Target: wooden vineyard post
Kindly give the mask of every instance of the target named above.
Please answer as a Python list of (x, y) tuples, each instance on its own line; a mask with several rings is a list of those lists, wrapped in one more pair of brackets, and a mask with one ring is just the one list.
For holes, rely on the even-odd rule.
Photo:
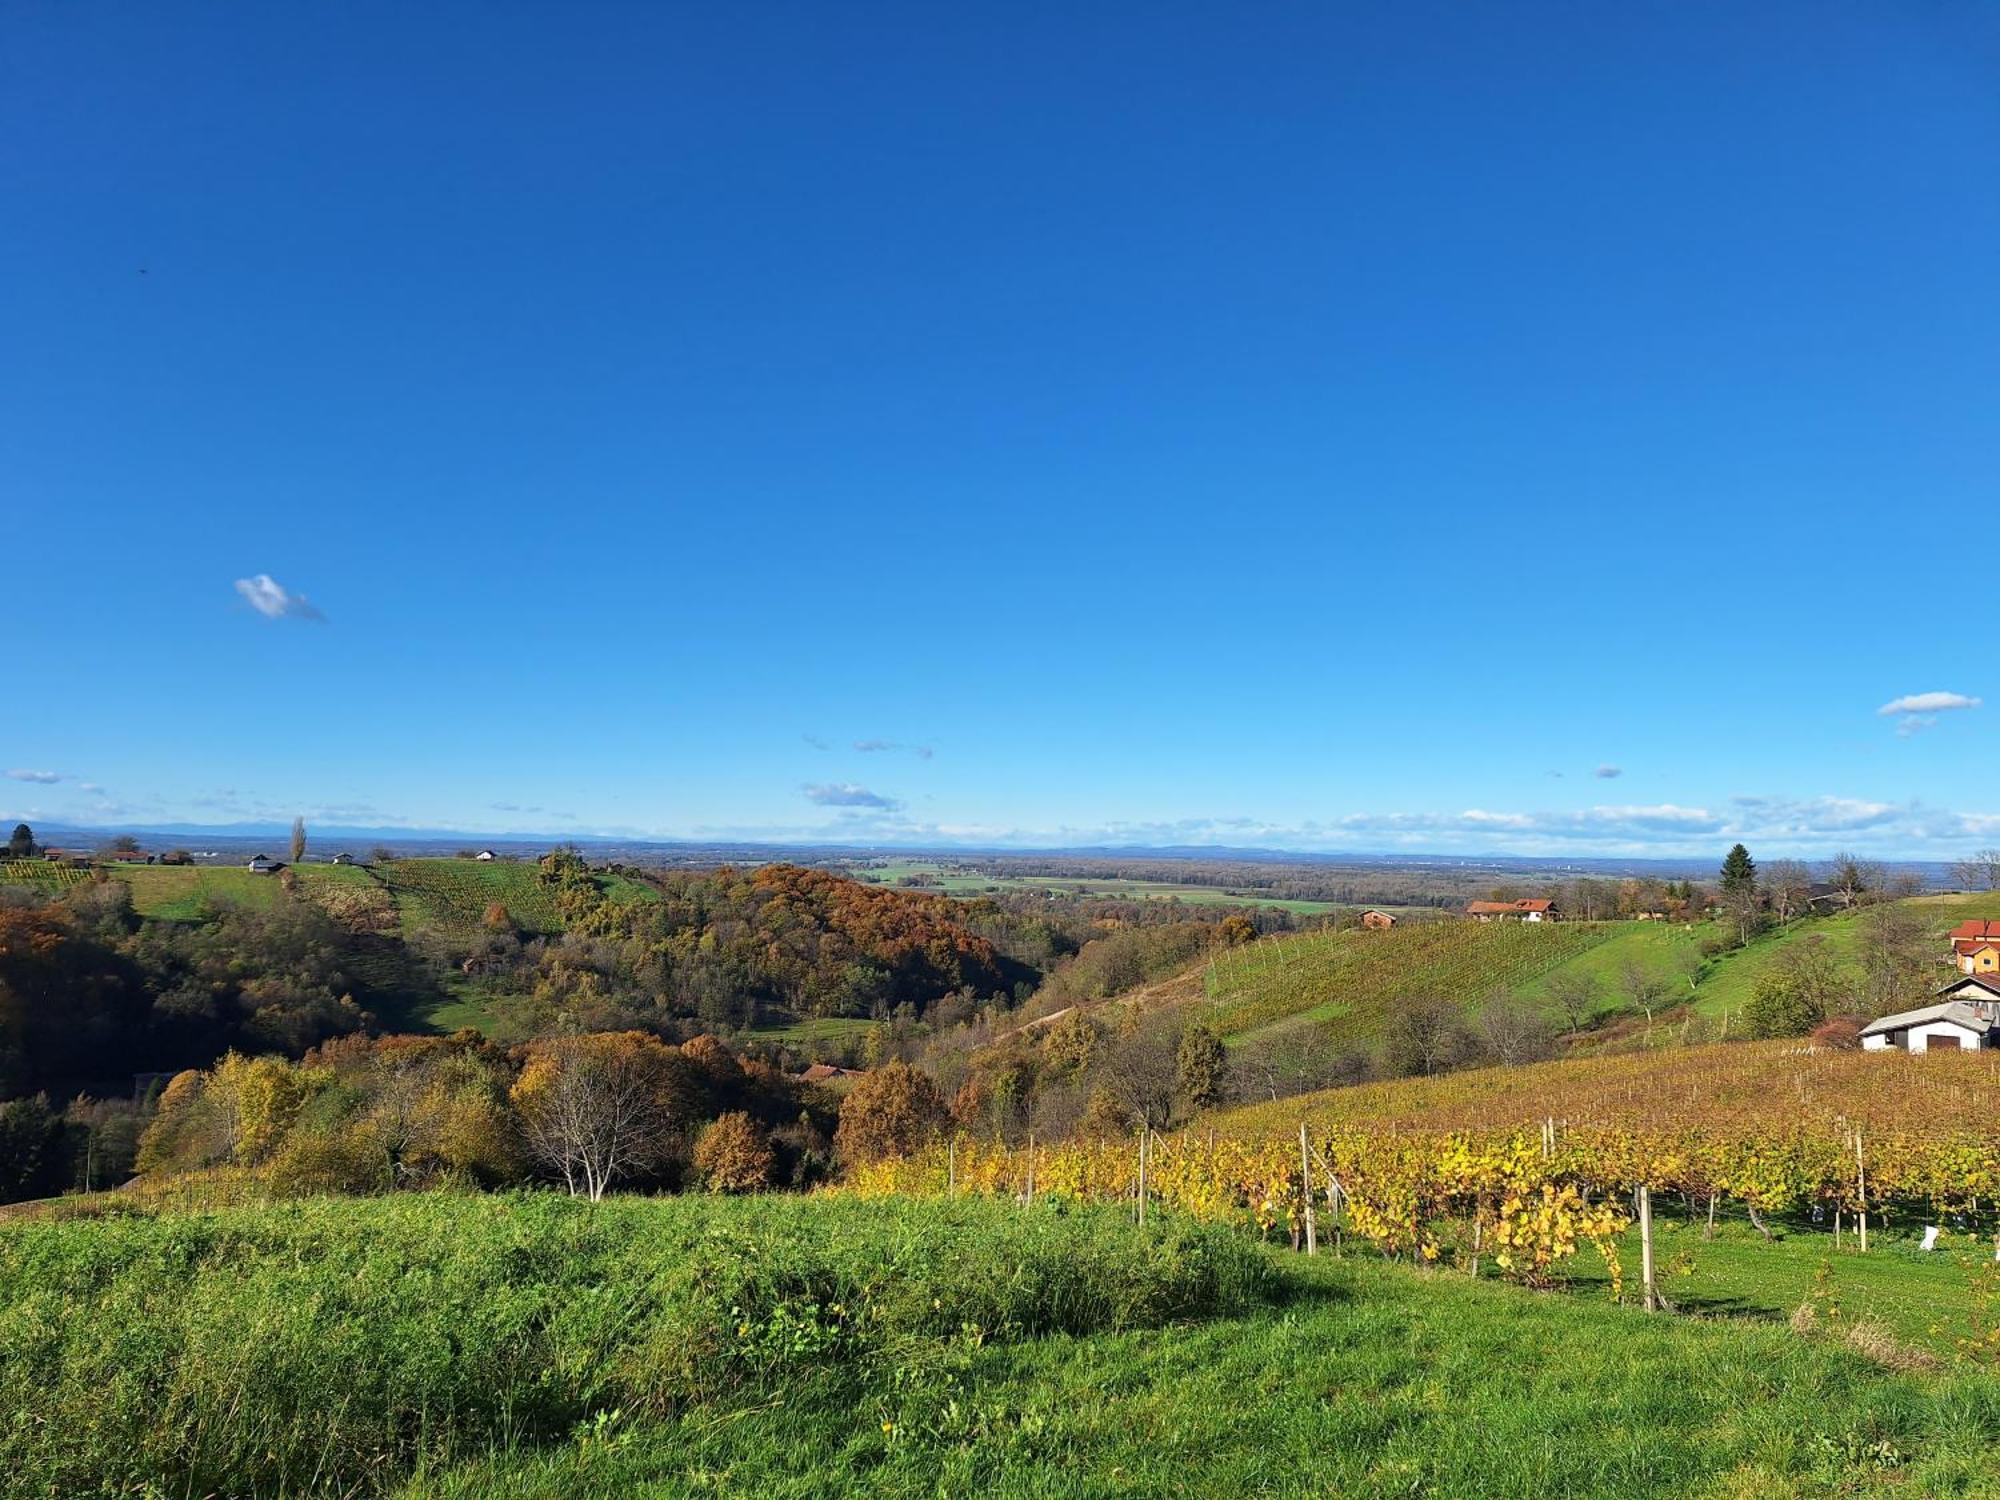
[(1035, 1184), (1035, 1149), (1033, 1132), (1030, 1128), (1027, 1143), (1026, 1203), (1032, 1206)]
[(1654, 1253), (1650, 1190), (1643, 1182), (1638, 1188), (1638, 1213), (1641, 1231), (1643, 1304), (1646, 1311), (1651, 1313), (1660, 1309), (1655, 1280)]
[(1150, 1133), (1150, 1124), (1142, 1119), (1142, 1129), (1139, 1137), (1136, 1218), (1137, 1225), (1143, 1227), (1145, 1219), (1147, 1184), (1148, 1140)]
[(1313, 1187), (1307, 1129), (1302, 1121), (1299, 1132), (1301, 1155), (1301, 1183), (1304, 1212), (1305, 1245), (1308, 1256), (1316, 1256), (1316, 1228)]
[(1854, 1147), (1857, 1166), (1858, 1212), (1858, 1234), (1860, 1251), (1865, 1254), (1868, 1247), (1868, 1224), (1865, 1163), (1861, 1131), (1857, 1130), (1854, 1136)]
[(947, 1184), (947, 1199), (955, 1198), (955, 1136), (948, 1139)]

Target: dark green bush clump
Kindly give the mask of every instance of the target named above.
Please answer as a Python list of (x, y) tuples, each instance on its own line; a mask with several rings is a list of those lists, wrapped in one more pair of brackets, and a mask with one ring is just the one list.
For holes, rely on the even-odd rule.
[(663, 1411), (854, 1385), (894, 1367), (905, 1376), (958, 1347), (1052, 1332), (1083, 1333), (1154, 1325), (1234, 1310), (1267, 1293), (1270, 1271), (1252, 1248), (1223, 1230), (1170, 1220), (1141, 1232), (1111, 1211), (1018, 1210), (1002, 1204), (839, 1200), (623, 1200), (591, 1205), (540, 1195), (469, 1198), (415, 1195), (378, 1201), (319, 1200), (200, 1216), (20, 1226), (0, 1233), (0, 1494), (45, 1496), (141, 1493), (178, 1496), (370, 1491), (394, 1486), (416, 1463), (441, 1463), (497, 1446), (559, 1439), (600, 1411)]

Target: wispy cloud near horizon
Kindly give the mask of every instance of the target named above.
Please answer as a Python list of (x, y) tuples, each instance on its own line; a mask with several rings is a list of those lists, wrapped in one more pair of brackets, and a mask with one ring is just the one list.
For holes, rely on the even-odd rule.
[(806, 799), (818, 806), (893, 810), (900, 805), (897, 800), (852, 783), (818, 783), (805, 785), (802, 789)]

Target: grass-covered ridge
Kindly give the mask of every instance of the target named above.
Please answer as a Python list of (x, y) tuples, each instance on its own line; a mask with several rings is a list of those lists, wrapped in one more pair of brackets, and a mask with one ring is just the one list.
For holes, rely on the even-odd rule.
[(1138, 1230), (1119, 1213), (835, 1199), (631, 1199), (586, 1206), (550, 1196), (412, 1197), (366, 1202), (321, 1200), (195, 1216), (19, 1225), (0, 1232), (0, 1412), (0, 1494), (197, 1496), (383, 1490), (414, 1471), (487, 1451), (567, 1442), (582, 1423), (790, 1401), (846, 1407), (864, 1388), (911, 1378), (966, 1349), (1051, 1333), (1082, 1335), (1159, 1325), (1244, 1307), (1268, 1291), (1272, 1274), (1253, 1246), (1226, 1231), (1173, 1221)]

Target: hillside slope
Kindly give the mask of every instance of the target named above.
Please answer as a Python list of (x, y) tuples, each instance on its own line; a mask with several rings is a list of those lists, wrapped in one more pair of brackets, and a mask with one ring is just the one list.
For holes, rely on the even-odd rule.
[[(1740, 950), (1713, 952), (1725, 934), (1721, 925), (1624, 922), (1488, 925), (1446, 920), (1384, 930), (1278, 934), (1207, 959), (1198, 969), (1201, 997), (1184, 999), (1177, 1008), (1215, 1029), (1231, 1046), (1284, 1042), (1307, 1031), (1339, 1048), (1374, 1045), (1399, 1006), (1417, 999), (1449, 998), (1474, 1016), (1496, 997), (1509, 997), (1535, 1005), (1561, 1029), (1569, 1029), (1551, 999), (1563, 980), (1583, 980), (1588, 992), (1582, 1041), (1617, 1039), (1645, 1022), (1631, 991), (1634, 974), (1651, 979), (1653, 1022), (1677, 1025), (1692, 1015), (1713, 1023), (1735, 1023), (1763, 977), (1799, 942), (1824, 941), (1840, 961), (1856, 965), (1867, 915), (1865, 911), (1803, 919), (1762, 935)], [(1948, 928), (1967, 917), (2000, 917), (2000, 898), (1953, 895), (1914, 897), (1899, 905), (1920, 914), (1945, 980)]]
[(1513, 1067), (1486, 1067), (1431, 1077), (1367, 1083), (1219, 1112), (1208, 1119), (1220, 1132), (1254, 1138), (1295, 1133), (1302, 1119), (1322, 1128), (1346, 1124), (1440, 1130), (1506, 1128), (1543, 1122), (1720, 1127), (1738, 1124), (1777, 1131), (1800, 1127), (1844, 1132), (1858, 1125), (1880, 1131), (1930, 1133), (1959, 1121), (1986, 1124), (2000, 1116), (2000, 1052), (1953, 1052), (1932, 1055), (1816, 1049), (1790, 1041), (1721, 1043), (1564, 1059)]

